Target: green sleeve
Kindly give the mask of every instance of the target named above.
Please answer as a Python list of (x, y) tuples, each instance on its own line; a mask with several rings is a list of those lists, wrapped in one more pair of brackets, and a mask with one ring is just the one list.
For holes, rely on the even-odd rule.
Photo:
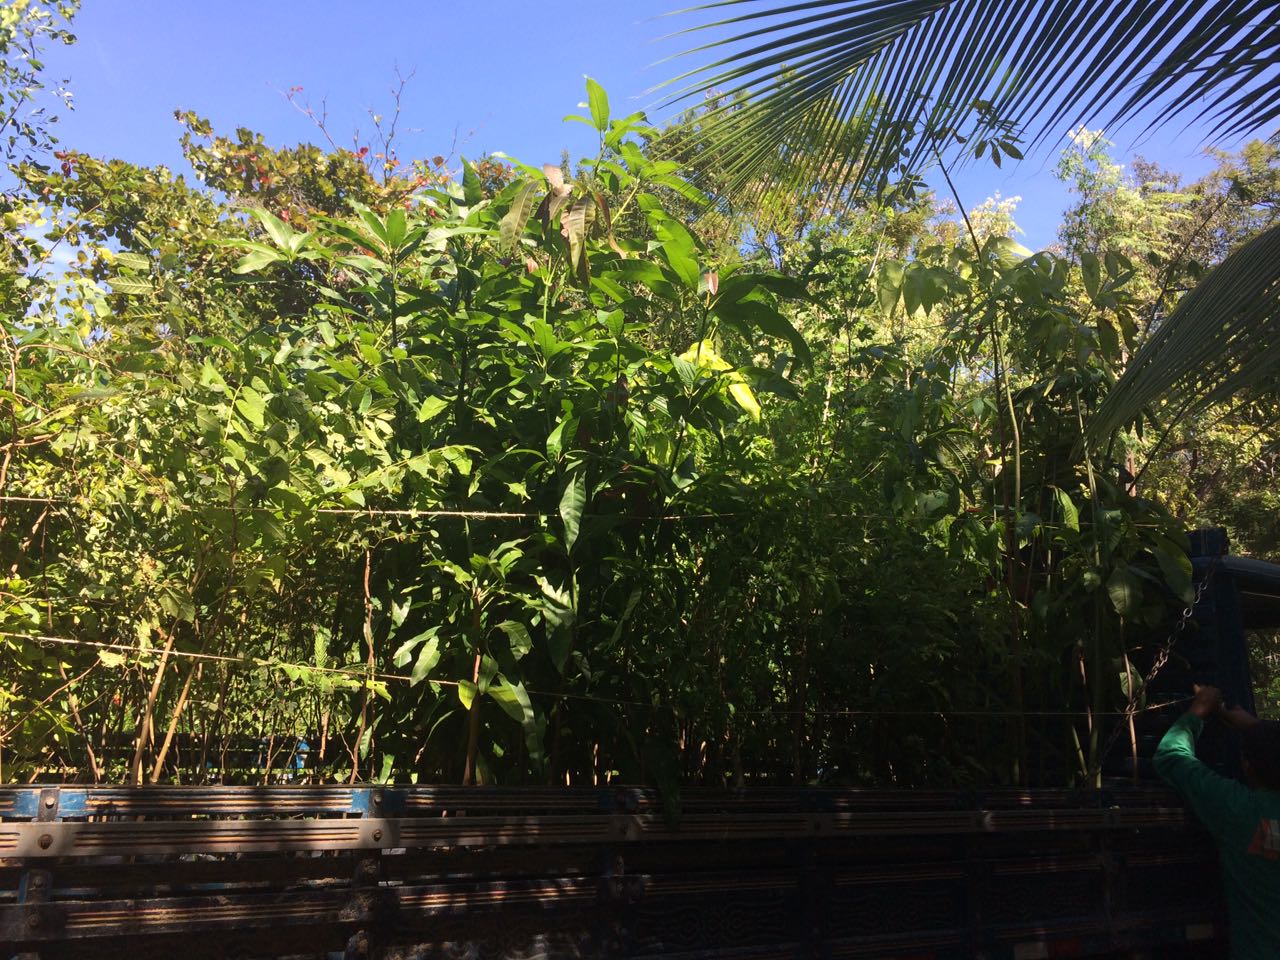
[(1189, 712), (1172, 725), (1161, 741), (1154, 756), (1155, 768), (1160, 777), (1180, 794), (1200, 820), (1215, 837), (1222, 837), (1238, 823), (1248, 800), (1248, 790), (1242, 784), (1218, 775), (1195, 756), (1195, 742), (1205, 726), (1202, 719)]

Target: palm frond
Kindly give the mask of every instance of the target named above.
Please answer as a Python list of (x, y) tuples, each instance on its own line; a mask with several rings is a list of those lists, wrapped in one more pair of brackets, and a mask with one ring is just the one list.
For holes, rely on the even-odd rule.
[(1181, 397), (1178, 416), (1186, 416), (1247, 389), (1272, 385), (1280, 367), (1280, 225), (1264, 232), (1227, 257), (1178, 303), (1177, 307), (1147, 338), (1087, 425), (1087, 434), (1096, 444), (1116, 430), (1137, 421), (1151, 405), (1163, 397), (1174, 395)]
[[(757, 0), (727, 0), (685, 12), (729, 11), (733, 14), (691, 29), (717, 28), (730, 35), (689, 52), (725, 51), (722, 56), (675, 79), (672, 104), (712, 88), (723, 98), (712, 123), (701, 123), (701, 134), (729, 183), (738, 187), (778, 175), (796, 184), (840, 176), (859, 192), (878, 186), (888, 172), (921, 170), (959, 124), (979, 135), (1024, 125), (1031, 140), (1038, 142), (1086, 119), (1113, 128), (1149, 108), (1160, 108), (1155, 125), (1179, 117), (1205, 122), (1210, 136), (1229, 136), (1259, 129), (1280, 119), (1280, 0), (810, 0), (779, 6)], [(865, 132), (851, 150), (841, 133), (852, 126)]]

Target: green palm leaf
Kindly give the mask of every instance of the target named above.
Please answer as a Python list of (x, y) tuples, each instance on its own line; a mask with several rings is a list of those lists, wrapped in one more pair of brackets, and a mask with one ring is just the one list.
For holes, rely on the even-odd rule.
[(1185, 416), (1248, 388), (1268, 385), (1280, 371), (1280, 227), (1273, 227), (1250, 241), (1212, 270), (1151, 333), (1088, 424), (1088, 433), (1096, 442), (1105, 439), (1112, 431), (1138, 420), (1149, 406), (1162, 397), (1173, 393), (1183, 397), (1178, 416)]
[(888, 172), (921, 170), (956, 127), (973, 119), (977, 135), (1024, 126), (1035, 142), (1095, 115), (1110, 129), (1152, 106), (1161, 108), (1156, 124), (1178, 117), (1207, 123), (1210, 136), (1232, 135), (1274, 124), (1280, 117), (1280, 87), (1274, 76), (1280, 61), (1280, 2), (1274, 0), (813, 0), (781, 5), (750, 0), (725, 0), (693, 11), (724, 10), (733, 14), (692, 29), (716, 28), (729, 34), (688, 53), (724, 52), (712, 61), (675, 79), (674, 103), (713, 88), (722, 95), (713, 121), (700, 123), (701, 145), (712, 149), (731, 186), (739, 188), (777, 178), (796, 185), (824, 182), (865, 190), (878, 186)]
[[(729, 35), (689, 52), (724, 51), (713, 61), (676, 78), (672, 104), (714, 88), (720, 105), (701, 118), (691, 139), (704, 153), (703, 163), (718, 167), (726, 193), (778, 189), (800, 195), (823, 190), (834, 202), (850, 202), (898, 177), (919, 174), (952, 145), (954, 132), (998, 140), (1021, 130), (1036, 144), (1086, 119), (1113, 129), (1147, 110), (1156, 116), (1147, 129), (1176, 119), (1203, 125), (1211, 138), (1268, 129), (1280, 122), (1280, 0), (809, 0), (781, 5), (749, 0), (724, 0), (693, 11), (726, 10), (730, 15), (692, 29), (717, 28)], [(1172, 391), (1184, 393), (1183, 413), (1226, 398), (1245, 388), (1273, 381), (1280, 368), (1280, 229), (1272, 229), (1229, 257), (1160, 324), (1137, 353), (1088, 426), (1094, 440), (1138, 419), (1155, 401)]]

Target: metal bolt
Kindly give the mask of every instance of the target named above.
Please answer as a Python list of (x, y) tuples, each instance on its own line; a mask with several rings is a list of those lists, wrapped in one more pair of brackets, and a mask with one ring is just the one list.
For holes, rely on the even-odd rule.
[(40, 924), (40, 919), (38, 914), (33, 913), (27, 917), (26, 924), (29, 929), (36, 929)]
[(38, 839), (38, 843), (41, 849), (48, 849), (51, 845), (53, 840), (52, 835), (46, 833), (41, 835)]
[(384, 832), (380, 829), (375, 829), (373, 832), (372, 837), (375, 842), (381, 841)]
[(54, 796), (47, 796), (44, 801), (44, 805), (48, 808), (54, 807), (56, 802)]
[(31, 878), (32, 887), (41, 888), (45, 885), (45, 877), (42, 875), (36, 875)]

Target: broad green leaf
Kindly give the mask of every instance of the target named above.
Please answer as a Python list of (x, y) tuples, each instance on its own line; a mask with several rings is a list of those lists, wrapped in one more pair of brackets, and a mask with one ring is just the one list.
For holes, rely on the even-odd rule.
[(422, 681), (439, 662), (441, 655), (439, 645), (438, 628), (434, 628), (427, 632), (427, 639), (423, 642), (413, 666), (410, 681), (411, 685), (416, 685)]
[(571, 266), (584, 286), (589, 280), (589, 269), (585, 247), (588, 232), (595, 219), (597, 210), (594, 198), (591, 194), (585, 194), (575, 201), (561, 220), (561, 231), (568, 247)]
[(786, 316), (771, 305), (761, 300), (749, 299), (735, 302), (718, 304), (715, 309), (717, 315), (741, 325), (755, 328), (768, 336), (783, 339), (790, 345), (795, 356), (807, 366), (811, 366), (813, 360), (811, 351), (806, 340)]
[(115, 255), (115, 263), (119, 267), (143, 273), (149, 273), (152, 265), (151, 259), (144, 255), (131, 252), (120, 252)]
[(438, 454), (456, 470), (462, 476), (469, 476), (474, 465), (470, 454), (475, 448), (456, 444), (446, 446), (439, 449)]
[(495, 658), (486, 653), (481, 658), (480, 667), (477, 679), (477, 691), (481, 696), (488, 691), (494, 679), (499, 676), (499, 668)]
[(904, 266), (900, 261), (887, 260), (881, 264), (876, 273), (876, 279), (877, 299), (882, 313), (887, 317), (892, 316), (901, 298), (904, 273)]
[(577, 617), (571, 594), (568, 590), (551, 583), (545, 576), (536, 576), (535, 580), (539, 585), (541, 597), (537, 605), (550, 627), (569, 627)]
[(487, 692), (511, 718), (523, 724), (526, 719), (525, 709), (527, 704), (531, 720), (532, 708), (526, 692), (521, 689), (524, 694), (523, 699), (515, 688), (504, 679), (490, 685)]
[(402, 667), (409, 662), (417, 645), (423, 640), (423, 634), (409, 639), (400, 644), (393, 655), (393, 663), (396, 668)]
[(699, 370), (697, 366), (682, 357), (677, 356), (672, 358), (673, 369), (686, 389), (692, 389), (696, 384), (699, 377)]
[(386, 241), (389, 248), (393, 251), (398, 249), (405, 239), (407, 232), (407, 220), (405, 212), (402, 207), (395, 207), (388, 214), (386, 218)]
[(483, 198), (483, 185), (471, 162), (462, 156), (463, 183), (462, 181), (464, 201), (466, 206), (473, 207), (479, 204)]
[(996, 235), (988, 239), (985, 246), (988, 253), (1001, 265), (1007, 267), (1016, 265), (1032, 255), (1030, 250), (1009, 237)]
[(677, 289), (658, 265), (648, 261), (636, 259), (628, 259), (611, 264), (610, 272), (623, 280), (642, 284), (659, 297), (669, 301), (675, 301), (680, 298)]
[(1187, 553), (1172, 543), (1154, 547), (1152, 551), (1158, 563), (1169, 589), (1184, 603), (1190, 603), (1194, 600), (1193, 568)]
[(1141, 580), (1125, 565), (1121, 563), (1116, 566), (1107, 581), (1107, 590), (1113, 606), (1122, 617), (1131, 618), (1137, 615), (1141, 609), (1143, 592)]
[(244, 256), (233, 269), (233, 273), (242, 274), (256, 272), (264, 267), (282, 260), (281, 255), (255, 250)]
[(574, 436), (577, 432), (578, 418), (566, 414), (558, 423), (548, 436), (546, 442), (546, 448), (548, 456), (553, 459), (558, 459), (566, 448), (566, 444), (571, 444)]
[(1079, 514), (1078, 509), (1067, 492), (1059, 488), (1054, 488), (1054, 493), (1058, 506), (1063, 526), (1074, 531), (1079, 532)]
[(322, 255), (320, 251), (310, 251), (303, 253), (304, 248), (310, 244), (314, 239), (314, 235), (309, 233), (295, 233), (290, 239), (287, 246), (288, 251), (291, 256), (296, 257), (300, 254), (305, 258)]
[(116, 276), (108, 279), (114, 293), (135, 296), (145, 296), (154, 293), (153, 288), (147, 280), (130, 276)]
[(262, 428), (264, 424), (264, 416), (266, 401), (255, 389), (246, 385), (240, 388), (235, 404), (238, 411), (257, 428)]
[(731, 365), (720, 356), (714, 344), (709, 339), (693, 343), (678, 359), (692, 365), (699, 371), (710, 371), (717, 372), (731, 369)]
[(1101, 266), (1097, 255), (1085, 250), (1081, 255), (1081, 268), (1083, 282), (1088, 296), (1092, 299), (1096, 299), (1100, 290), (1101, 282)]
[(562, 674), (568, 662), (573, 636), (572, 631), (566, 627), (548, 630), (547, 651), (557, 671)]
[(464, 709), (470, 710), (478, 692), (476, 684), (470, 681), (463, 680), (458, 682), (457, 691), (458, 698)]
[(609, 101), (605, 90), (598, 82), (587, 76), (586, 83), (588, 94), (588, 101), (592, 119), (597, 130), (603, 133), (608, 130), (610, 116)]
[(497, 625), (507, 637), (512, 655), (516, 660), (520, 660), (529, 653), (532, 648), (532, 639), (526, 626), (519, 622), (507, 620)]
[(417, 415), (417, 419), (420, 423), (432, 421), (450, 406), (450, 401), (436, 396), (429, 396), (422, 402)]
[(689, 291), (697, 292), (703, 272), (697, 258), (697, 248), (689, 233), (682, 225), (669, 220), (664, 220), (655, 224), (655, 231), (661, 239), (661, 248), (668, 264)]
[(580, 469), (571, 476), (563, 492), (559, 505), (559, 510), (564, 526), (566, 551), (571, 552), (578, 537), (582, 515), (586, 502), (586, 486), (584, 472)]
[(252, 213), (261, 223), (274, 244), (281, 249), (288, 249), (290, 241), (294, 234), (293, 230), (276, 216), (263, 208), (252, 208)]
[(363, 242), (362, 245), (375, 249), (383, 245), (390, 246), (386, 226), (382, 219), (373, 211), (367, 207), (359, 206), (357, 211), (361, 219), (378, 239), (379, 243), (371, 243)]
[(195, 619), (196, 610), (192, 597), (184, 591), (168, 589), (160, 593), (158, 600), (159, 605), (166, 614), (176, 619), (191, 621)]
[(739, 380), (729, 384), (729, 392), (735, 401), (753, 420), (758, 422), (761, 417), (761, 408), (750, 386), (745, 381)]
[(409, 612), (411, 605), (408, 599), (402, 603), (398, 603), (393, 600), (391, 604), (390, 618), (394, 627), (398, 627), (402, 625)]
[(503, 250), (510, 251), (515, 247), (537, 205), (538, 181), (528, 180), (519, 189), (511, 206), (500, 222), (500, 240)]
[(540, 764), (542, 756), (541, 727), (527, 690), (522, 682), (513, 683), (505, 677), (501, 677), (498, 682), (489, 688), (489, 694), (510, 717), (520, 723), (525, 733), (526, 745), (530, 760)]

